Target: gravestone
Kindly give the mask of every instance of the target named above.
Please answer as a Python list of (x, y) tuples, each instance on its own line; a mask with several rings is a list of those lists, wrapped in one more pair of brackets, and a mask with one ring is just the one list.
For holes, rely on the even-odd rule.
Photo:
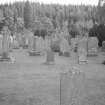
[(47, 41), (46, 45), (47, 43), (46, 47), (47, 45), (46, 52), (46, 60), (45, 64), (49, 64), (47, 65), (51, 64), (55, 64), (55, 55), (53, 51), (51, 50), (51, 46), (52, 42), (50, 36), (47, 40)]
[(55, 62), (54, 56), (54, 52), (51, 50), (47, 50), (46, 54), (47, 52), (46, 57), (46, 64), (54, 64)]
[(69, 57), (70, 55), (70, 47), (68, 41), (64, 38), (62, 38), (60, 45), (60, 55), (66, 56)]
[(104, 84), (105, 84), (103, 80), (102, 79), (91, 76), (88, 76), (85, 74), (86, 73), (79, 70), (80, 69), (76, 70), (72, 68), (68, 71), (70, 72), (62, 73), (60, 75), (60, 105), (104, 105), (105, 101), (105, 97)]
[(24, 35), (22, 37), (22, 45), (23, 49), (26, 49), (27, 47), (26, 43), (26, 39)]
[(9, 46), (10, 50), (8, 51), (12, 52), (13, 46), (13, 38), (10, 34), (10, 41)]
[(8, 29), (9, 28), (5, 27), (3, 29), (3, 34), (2, 47), (2, 54), (0, 60), (1, 61), (9, 61), (10, 60), (9, 53), (9, 48), (10, 38), (8, 34)]
[(102, 44), (102, 51), (105, 52), (105, 41), (103, 41)]
[(88, 40), (88, 56), (97, 56), (98, 52), (98, 41), (97, 37), (89, 37)]
[(29, 55), (31, 56), (35, 56), (40, 55), (40, 52), (38, 48), (38, 44), (37, 41), (38, 43), (37, 39), (38, 39), (36, 35), (35, 37), (32, 33), (32, 35), (30, 35), (29, 40)]
[(78, 62), (79, 64), (83, 63), (87, 63), (87, 38), (84, 37), (81, 39), (80, 40), (78, 43)]
[(13, 49), (19, 49), (19, 44), (17, 40), (15, 38), (13, 41)]
[(3, 37), (4, 36), (0, 35), (0, 57), (2, 54), (2, 43)]
[(72, 50), (75, 52), (77, 52), (77, 49), (79, 38), (71, 38), (71, 42)]

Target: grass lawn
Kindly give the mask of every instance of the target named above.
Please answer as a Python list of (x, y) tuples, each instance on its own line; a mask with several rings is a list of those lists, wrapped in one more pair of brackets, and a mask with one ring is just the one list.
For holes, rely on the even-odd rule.
[[(62, 101), (65, 102), (65, 97), (69, 98), (69, 102), (71, 104), (72, 101), (70, 101), (71, 99), (76, 99), (78, 104), (75, 105), (77, 105), (81, 104), (82, 105), (105, 105), (105, 66), (101, 64), (102, 59), (103, 61), (105, 57), (101, 55), (97, 57), (89, 58), (88, 57), (89, 63), (85, 65), (81, 65), (75, 64), (72, 58), (73, 57), (68, 58), (64, 57), (60, 57), (56, 55), (55, 59), (56, 63), (55, 65), (46, 65), (42, 64), (46, 61), (44, 56), (30, 57), (27, 52), (27, 50), (16, 50), (11, 53), (16, 59), (16, 61), (13, 65), (12, 63), (0, 62), (0, 105), (60, 105), (60, 73), (66, 72), (69, 70), (73, 70), (70, 68), (74, 67), (74, 69), (79, 70), (84, 74), (85, 74), (85, 77), (81, 78), (81, 76), (73, 77), (72, 79), (69, 75), (67, 81), (64, 80), (64, 84), (61, 86), (64, 87), (64, 90), (62, 90), (64, 99), (63, 97)], [(100, 103), (96, 100), (101, 100), (101, 102)], [(66, 88), (69, 87), (68, 90)], [(104, 102), (104, 104), (101, 103)]]

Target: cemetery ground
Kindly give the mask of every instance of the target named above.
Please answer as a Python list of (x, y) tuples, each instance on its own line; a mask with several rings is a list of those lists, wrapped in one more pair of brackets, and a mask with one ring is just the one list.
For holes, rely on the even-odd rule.
[[(79, 81), (78, 76), (76, 77), (78, 83), (76, 83), (76, 79), (72, 80), (74, 81), (76, 85), (74, 85), (76, 89), (72, 90), (75, 91), (80, 88), (81, 94), (74, 92), (74, 93), (82, 99), (83, 97), (81, 104), (74, 104), (75, 105), (105, 105), (105, 66), (100, 63), (104, 60), (105, 60), (105, 56), (101, 53), (99, 53), (99, 55), (95, 57), (88, 57), (88, 64), (84, 64), (78, 65), (75, 57), (65, 57), (58, 56), (58, 54), (56, 54), (55, 63), (54, 65), (45, 65), (44, 63), (46, 60), (45, 56), (40, 56), (30, 57), (28, 54), (27, 50), (19, 49), (20, 50), (15, 50), (10, 54), (15, 57), (16, 61), (13, 63), (4, 62), (0, 62), (0, 105), (60, 105), (60, 74), (63, 73), (73, 70), (78, 72), (79, 71), (85, 75), (85, 77), (83, 77), (82, 81), (83, 82)], [(73, 83), (70, 83), (71, 87), (72, 87)], [(74, 98), (78, 100), (78, 98), (74, 97)], [(66, 96), (68, 97), (69, 92)], [(84, 87), (81, 86), (85, 85), (84, 86)], [(73, 104), (69, 104), (72, 105), (74, 105)]]

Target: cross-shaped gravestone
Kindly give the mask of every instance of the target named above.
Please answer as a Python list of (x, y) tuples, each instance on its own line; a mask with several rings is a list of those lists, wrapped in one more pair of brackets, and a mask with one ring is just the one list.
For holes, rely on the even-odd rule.
[(97, 37), (89, 37), (88, 40), (88, 56), (96, 56), (98, 53), (98, 41)]
[(85, 38), (80, 39), (79, 43), (78, 44), (78, 60), (79, 64), (84, 63), (88, 62), (87, 61), (87, 38), (83, 37)]
[(4, 27), (2, 33), (3, 31), (3, 35), (2, 46), (2, 54), (0, 60), (1, 61), (6, 61), (10, 60), (9, 53), (9, 47), (10, 39), (8, 33), (8, 27)]

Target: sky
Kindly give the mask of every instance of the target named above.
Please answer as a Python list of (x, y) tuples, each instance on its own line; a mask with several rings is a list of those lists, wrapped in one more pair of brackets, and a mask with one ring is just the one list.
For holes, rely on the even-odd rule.
[[(71, 4), (78, 5), (82, 4), (89, 5), (97, 5), (98, 4), (98, 0), (28, 0), (31, 1), (35, 1), (36, 2), (48, 4), (53, 3), (64, 4), (68, 5)], [(0, 5), (2, 2), (2, 4), (10, 2), (12, 3), (16, 1), (27, 1), (25, 0), (0, 0)]]

